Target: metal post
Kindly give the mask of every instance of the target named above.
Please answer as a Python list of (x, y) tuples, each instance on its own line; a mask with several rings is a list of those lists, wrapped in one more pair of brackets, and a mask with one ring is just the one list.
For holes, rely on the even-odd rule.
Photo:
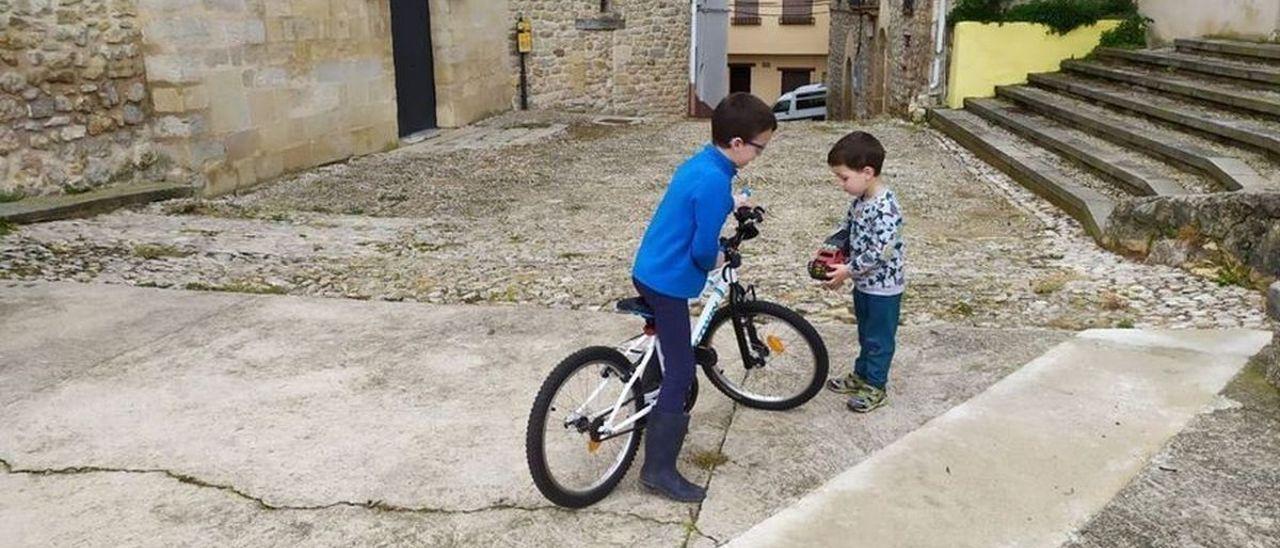
[(528, 54), (524, 53), (520, 53), (520, 90), (521, 110), (528, 110), (528, 91), (527, 76), (526, 59)]

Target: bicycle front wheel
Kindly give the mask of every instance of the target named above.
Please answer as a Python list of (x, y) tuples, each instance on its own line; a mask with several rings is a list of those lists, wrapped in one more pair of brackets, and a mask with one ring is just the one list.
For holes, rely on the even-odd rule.
[(763, 301), (747, 301), (736, 306), (748, 335), (748, 356), (742, 356), (729, 306), (717, 311), (700, 346), (714, 351), (714, 362), (703, 363), (704, 371), (714, 386), (730, 398), (748, 407), (769, 410), (787, 410), (806, 403), (820, 391), (827, 377), (829, 367), (827, 350), (822, 339), (810, 323), (794, 311), (774, 303)]
[[(555, 367), (538, 392), (529, 417), (526, 433), (526, 457), (534, 483), (546, 498), (557, 505), (574, 508), (586, 507), (606, 497), (624, 477), (638, 450), (640, 430), (633, 430), (619, 436), (601, 439), (600, 429), (622, 394), (632, 371), (631, 364), (621, 353), (610, 347), (589, 347), (572, 354)], [(619, 423), (641, 410), (643, 403), (641, 383), (635, 383), (614, 420)]]

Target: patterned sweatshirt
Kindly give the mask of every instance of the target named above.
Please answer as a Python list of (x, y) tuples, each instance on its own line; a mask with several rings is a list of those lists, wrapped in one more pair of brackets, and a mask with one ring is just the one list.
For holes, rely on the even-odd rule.
[(846, 251), (851, 271), (855, 280), (855, 289), (867, 294), (887, 296), (899, 295), (905, 290), (905, 247), (902, 237), (904, 219), (894, 193), (886, 188), (876, 197), (859, 196), (853, 200), (836, 232), (824, 241), (828, 245)]

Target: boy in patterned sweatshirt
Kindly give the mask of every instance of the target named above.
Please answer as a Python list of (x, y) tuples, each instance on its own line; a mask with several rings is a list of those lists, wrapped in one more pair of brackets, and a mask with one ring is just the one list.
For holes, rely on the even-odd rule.
[(839, 140), (829, 152), (828, 163), (841, 188), (853, 198), (843, 221), (834, 234), (826, 240), (825, 245), (846, 252), (849, 261), (829, 269), (828, 289), (839, 289), (847, 279), (854, 279), (853, 298), (860, 348), (852, 373), (828, 380), (826, 385), (829, 390), (850, 396), (846, 406), (854, 412), (865, 413), (885, 405), (888, 375), (893, 356), (902, 295), (905, 288), (904, 263), (904, 245), (902, 240), (903, 216), (895, 195), (882, 181), (880, 177), (886, 151), (876, 138), (866, 132), (853, 132)]

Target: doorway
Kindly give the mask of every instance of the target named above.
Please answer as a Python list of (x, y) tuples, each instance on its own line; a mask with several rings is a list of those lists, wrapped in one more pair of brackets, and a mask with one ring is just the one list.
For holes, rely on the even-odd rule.
[(437, 127), (434, 69), (430, 31), (430, 14), (427, 0), (391, 0), (391, 23), (397, 99), (397, 116), (400, 136), (404, 137), (425, 130)]

